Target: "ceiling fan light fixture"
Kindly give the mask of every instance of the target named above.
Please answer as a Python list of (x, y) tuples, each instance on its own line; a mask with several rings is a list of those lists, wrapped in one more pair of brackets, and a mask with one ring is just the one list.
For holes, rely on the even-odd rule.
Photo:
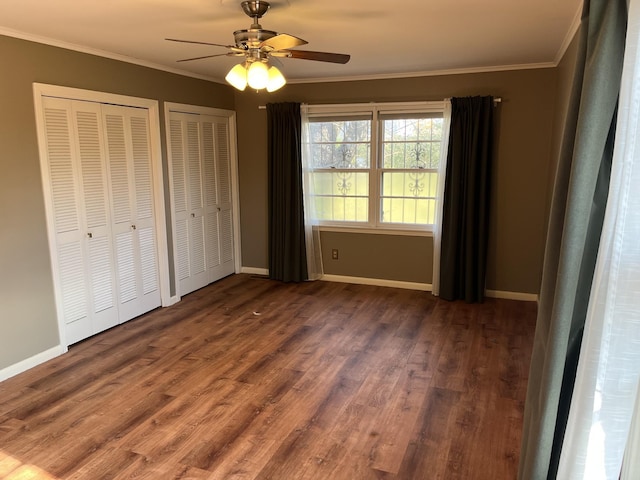
[(244, 63), (242, 63), (234, 66), (228, 73), (225, 78), (227, 82), (240, 91), (244, 91), (247, 85), (248, 81), (247, 69)]
[(221, 47), (228, 49), (227, 53), (214, 54), (183, 59), (176, 61), (181, 62), (206, 59), (214, 57), (228, 56), (245, 57), (245, 62), (234, 66), (226, 75), (225, 80), (238, 90), (244, 91), (248, 85), (257, 91), (265, 89), (272, 93), (288, 83), (279, 69), (269, 64), (269, 58), (281, 57), (344, 64), (349, 61), (350, 56), (345, 54), (299, 50), (293, 48), (309, 43), (307, 41), (289, 34), (263, 29), (258, 21), (266, 13), (270, 6), (269, 2), (262, 0), (246, 0), (241, 3), (241, 7), (246, 15), (254, 20), (249, 29), (237, 30), (233, 32), (236, 45), (228, 45), (199, 41), (165, 38), (169, 41)]
[(267, 91), (270, 92), (276, 91), (286, 84), (286, 80), (282, 73), (281, 73), (279, 69), (272, 65), (268, 70), (268, 82), (266, 88)]
[(253, 61), (247, 69), (247, 79), (248, 85), (252, 88), (256, 90), (260, 90), (266, 88), (268, 84), (269, 78), (268, 68), (265, 62), (259, 61)]

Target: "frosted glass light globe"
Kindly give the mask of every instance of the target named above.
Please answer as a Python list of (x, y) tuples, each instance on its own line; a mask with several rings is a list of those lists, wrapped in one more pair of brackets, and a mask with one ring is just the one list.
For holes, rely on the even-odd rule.
[(269, 78), (268, 68), (266, 64), (260, 61), (252, 62), (247, 71), (248, 85), (252, 88), (258, 90), (264, 89), (267, 86)]

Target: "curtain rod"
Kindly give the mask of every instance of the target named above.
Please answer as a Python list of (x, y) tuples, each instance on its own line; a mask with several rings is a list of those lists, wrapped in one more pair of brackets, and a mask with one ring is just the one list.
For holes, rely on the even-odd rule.
[[(333, 106), (340, 107), (344, 107), (350, 105), (350, 104), (337, 104), (333, 105), (329, 104), (318, 104), (324, 107), (329, 107)], [(494, 105), (502, 102), (502, 98), (500, 97), (496, 97), (492, 100), (494, 101)], [(266, 109), (266, 105), (259, 105), (258, 108), (260, 110), (264, 110)], [(362, 103), (364, 104), (351, 104), (352, 105), (363, 106), (367, 104)], [(445, 101), (451, 99), (451, 97), (448, 97), (444, 99)], [(410, 103), (420, 103), (418, 102), (407, 102)], [(376, 102), (371, 102), (374, 103)], [(390, 102), (393, 103), (395, 102)]]

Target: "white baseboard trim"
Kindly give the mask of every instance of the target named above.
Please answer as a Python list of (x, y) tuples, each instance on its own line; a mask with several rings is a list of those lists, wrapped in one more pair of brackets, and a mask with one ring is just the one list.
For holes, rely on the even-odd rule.
[(10, 366), (0, 370), (0, 382), (24, 372), (36, 366), (59, 356), (67, 352), (67, 349), (60, 345), (56, 346)]
[(484, 294), (488, 297), (495, 298), (512, 300), (527, 301), (538, 302), (539, 298), (538, 294), (525, 293), (519, 292), (500, 291), (492, 290), (486, 290)]
[(321, 281), (326, 281), (344, 283), (351, 283), (355, 284), (379, 286), (397, 288), (425, 291), (431, 291), (433, 285), (424, 283), (410, 282), (393, 280), (346, 276), (338, 275), (326, 274), (321, 277)]
[[(362, 277), (348, 276), (329, 274), (324, 274), (319, 280), (342, 283), (348, 283), (406, 289), (425, 291), (432, 291), (432, 284), (412, 282)], [(538, 294), (493, 290), (486, 290), (485, 295), (491, 298), (495, 298), (513, 300), (538, 302), (539, 298)], [(268, 269), (249, 267), (242, 267), (241, 273), (269, 276)]]
[[(425, 291), (432, 291), (432, 284), (391, 280), (360, 277), (344, 276), (338, 275), (326, 274), (320, 279), (324, 281), (330, 281), (344, 283), (349, 283), (407, 289)], [(492, 298), (538, 302), (538, 294), (504, 291), (486, 290), (485, 293), (486, 296)]]
[(241, 267), (240, 273), (250, 274), (255, 275), (263, 275), (268, 276), (269, 274), (269, 269), (250, 267), (243, 267), (245, 266)]

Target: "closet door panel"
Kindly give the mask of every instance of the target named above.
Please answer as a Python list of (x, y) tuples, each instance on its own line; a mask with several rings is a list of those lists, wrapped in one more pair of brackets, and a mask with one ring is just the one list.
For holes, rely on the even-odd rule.
[(87, 233), (84, 239), (86, 245), (89, 289), (93, 335), (118, 324), (118, 317), (115, 288), (115, 274), (113, 266), (113, 253), (110, 241), (111, 232), (109, 218), (109, 203), (106, 176), (107, 170), (103, 144), (100, 105), (95, 103), (75, 101), (71, 104), (77, 137), (77, 148), (80, 165), (84, 220), (84, 225)]
[[(228, 134), (228, 117), (170, 112), (169, 130), (172, 169), (172, 192), (174, 204), (176, 263), (181, 296), (234, 272), (231, 176), (230, 154)], [(223, 234), (230, 237), (222, 239)]]
[(104, 115), (111, 195), (113, 222), (113, 228), (118, 286), (118, 299), (121, 322), (133, 318), (140, 309), (137, 301), (138, 295), (138, 287), (136, 275), (136, 267), (137, 261), (134, 249), (133, 227), (134, 223), (132, 207), (131, 187), (133, 173), (130, 169), (129, 161), (130, 153), (125, 131), (125, 118), (120, 107), (113, 106), (104, 109)]
[(66, 341), (70, 344), (117, 324), (117, 312), (114, 301), (114, 279), (112, 265), (112, 251), (109, 245), (108, 199), (105, 183), (105, 161), (101, 136), (100, 113), (99, 106), (92, 103), (53, 98), (44, 98), (43, 102), (53, 210), (53, 219), (57, 248), (53, 260), (57, 272), (63, 321), (66, 326)]
[(134, 225), (135, 225), (134, 233), (136, 237), (139, 268), (137, 273), (140, 284), (139, 293), (142, 305), (142, 311), (146, 312), (160, 305), (161, 299), (159, 281), (159, 272), (153, 203), (152, 169), (149, 125), (147, 115), (142, 114), (139, 109), (128, 108), (128, 125), (131, 136), (133, 171), (133, 193), (135, 209)]
[(176, 267), (180, 295), (184, 295), (207, 285), (206, 268), (207, 263), (206, 252), (206, 230), (204, 214), (203, 178), (201, 163), (201, 134), (197, 120), (193, 115), (183, 114), (172, 114), (169, 127), (172, 181), (172, 192), (174, 208)]
[(233, 227), (231, 177), (231, 157), (228, 120), (225, 118), (217, 118), (215, 124), (216, 154), (217, 179), (218, 191), (218, 213), (219, 233), (220, 255), (220, 266), (217, 273), (219, 279), (235, 272)]
[(203, 134), (202, 151), (203, 149), (203, 166), (205, 182), (206, 203), (207, 243), (207, 248), (208, 284), (221, 278), (219, 270), (221, 262), (220, 256), (219, 203), (218, 195), (219, 191), (216, 152), (215, 121), (214, 117), (203, 116), (201, 119), (201, 126)]
[(169, 147), (171, 155), (171, 179), (174, 223), (175, 227), (175, 254), (176, 274), (180, 292), (185, 291), (185, 285), (190, 275), (189, 245), (187, 199), (187, 193), (184, 138), (183, 121), (177, 118), (171, 118), (169, 125)]
[(79, 188), (76, 169), (77, 159), (72, 132), (72, 121), (71, 102), (67, 100), (48, 98), (43, 98), (44, 133), (47, 157), (53, 230), (55, 237), (55, 250), (52, 255), (56, 280), (59, 312), (66, 329), (67, 343), (73, 343), (93, 333), (89, 311), (89, 294), (86, 279), (86, 255), (81, 215), (81, 193)]
[(160, 305), (160, 293), (158, 287), (157, 249), (155, 245), (150, 249), (147, 244), (144, 257), (141, 252), (140, 231), (145, 232), (145, 239), (155, 239), (154, 235), (149, 236), (148, 230), (154, 229), (151, 163), (150, 157), (148, 123), (143, 112), (136, 108), (102, 105), (104, 120), (112, 204), (113, 228), (118, 283), (119, 321), (124, 322)]
[(194, 277), (193, 286), (199, 288), (207, 284), (205, 274), (206, 270), (204, 213), (202, 163), (201, 140), (199, 125), (197, 121), (186, 121), (187, 137), (188, 181), (189, 202), (188, 204), (190, 213), (189, 222), (190, 254), (190, 275)]

